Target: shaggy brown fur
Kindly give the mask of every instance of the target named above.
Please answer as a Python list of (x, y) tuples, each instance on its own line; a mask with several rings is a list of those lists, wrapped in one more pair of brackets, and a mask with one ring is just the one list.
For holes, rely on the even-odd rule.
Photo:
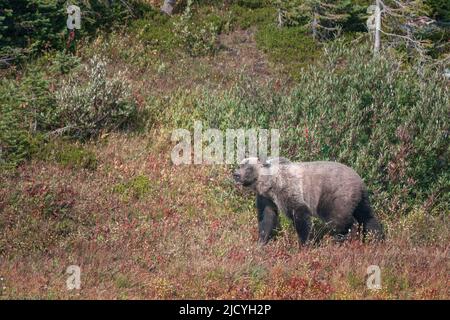
[(283, 211), (293, 222), (300, 241), (303, 245), (308, 239), (311, 223), (311, 216), (315, 216), (320, 218), (329, 225), (336, 235), (340, 237), (348, 233), (352, 226), (356, 222), (361, 225), (364, 234), (371, 232), (379, 239), (383, 238), (382, 228), (372, 211), (369, 201), (366, 186), (358, 174), (352, 169), (340, 163), (323, 161), (298, 163), (292, 163), (288, 160), (283, 158), (272, 159), (262, 163), (256, 158), (247, 158), (242, 161), (239, 168), (234, 172), (234, 177), (237, 182), (253, 190), (257, 195), (257, 203), (260, 238), (260, 242), (265, 243), (272, 237), (279, 226), (278, 215), (278, 210)]

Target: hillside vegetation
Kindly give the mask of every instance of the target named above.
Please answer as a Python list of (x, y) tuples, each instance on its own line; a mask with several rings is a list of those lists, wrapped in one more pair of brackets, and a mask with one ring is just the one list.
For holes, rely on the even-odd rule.
[[(111, 6), (102, 1), (80, 1), (84, 26), (68, 44), (64, 8), (56, 1), (0, 1), (0, 76), (0, 275), (4, 280), (0, 298), (91, 299), (240, 299), (448, 299), (450, 224), (449, 80), (442, 75), (448, 64), (448, 22), (450, 9), (436, 1), (427, 1), (420, 10), (443, 25), (418, 36), (425, 44), (424, 51), (416, 52), (406, 45), (383, 38), (381, 54), (373, 56), (371, 38), (365, 29), (366, 8), (370, 1), (340, 1), (331, 16), (341, 19), (321, 21), (327, 28), (340, 30), (314, 36), (308, 25), (308, 11), (297, 12), (283, 1), (180, 1), (172, 18), (158, 12), (159, 1), (117, 1)], [(357, 236), (341, 245), (320, 234), (321, 222), (313, 223), (317, 242), (301, 248), (288, 218), (282, 217), (282, 232), (265, 247), (257, 246), (257, 223), (253, 194), (235, 186), (231, 178), (232, 165), (174, 165), (171, 160), (172, 130), (179, 128), (193, 130), (194, 121), (202, 121), (204, 129), (255, 128), (281, 130), (280, 154), (296, 161), (330, 160), (344, 163), (357, 170), (368, 186), (373, 207), (386, 229), (387, 237), (383, 243), (363, 243)], [(71, 265), (81, 266), (81, 290), (66, 290), (66, 268)], [(368, 290), (366, 269), (372, 265), (381, 266), (382, 289)], [(283, 25), (278, 25), (278, 9), (285, 13)], [(36, 9), (32, 15), (20, 3)], [(400, 28), (392, 22), (390, 32)]]

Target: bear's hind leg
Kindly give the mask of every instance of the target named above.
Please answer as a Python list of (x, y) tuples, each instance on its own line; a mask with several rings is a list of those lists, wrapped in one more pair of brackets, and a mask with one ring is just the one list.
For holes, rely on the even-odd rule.
[(366, 192), (364, 192), (361, 200), (358, 204), (354, 211), (353, 216), (362, 227), (364, 240), (367, 234), (371, 234), (375, 240), (384, 240), (384, 234), (383, 229), (381, 224), (378, 220), (374, 215)]

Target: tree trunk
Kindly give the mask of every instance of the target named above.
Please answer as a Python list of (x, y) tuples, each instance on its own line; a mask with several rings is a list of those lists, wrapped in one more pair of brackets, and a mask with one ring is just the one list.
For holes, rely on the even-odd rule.
[(381, 40), (380, 40), (381, 20), (381, 5), (380, 0), (376, 0), (375, 19), (375, 24), (374, 43), (374, 55), (378, 55), (380, 50)]
[(317, 33), (318, 21), (316, 12), (314, 10), (313, 16), (312, 27), (312, 32), (313, 38), (316, 42), (317, 38)]
[(282, 11), (279, 7), (278, 12), (278, 26), (279, 28), (283, 27), (283, 22)]

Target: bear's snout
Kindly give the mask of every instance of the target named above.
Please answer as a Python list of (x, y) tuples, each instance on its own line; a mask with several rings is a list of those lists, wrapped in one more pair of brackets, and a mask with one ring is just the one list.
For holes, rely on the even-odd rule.
[(237, 170), (233, 172), (233, 178), (235, 181), (235, 182), (239, 183), (241, 179), (241, 176), (239, 171)]

